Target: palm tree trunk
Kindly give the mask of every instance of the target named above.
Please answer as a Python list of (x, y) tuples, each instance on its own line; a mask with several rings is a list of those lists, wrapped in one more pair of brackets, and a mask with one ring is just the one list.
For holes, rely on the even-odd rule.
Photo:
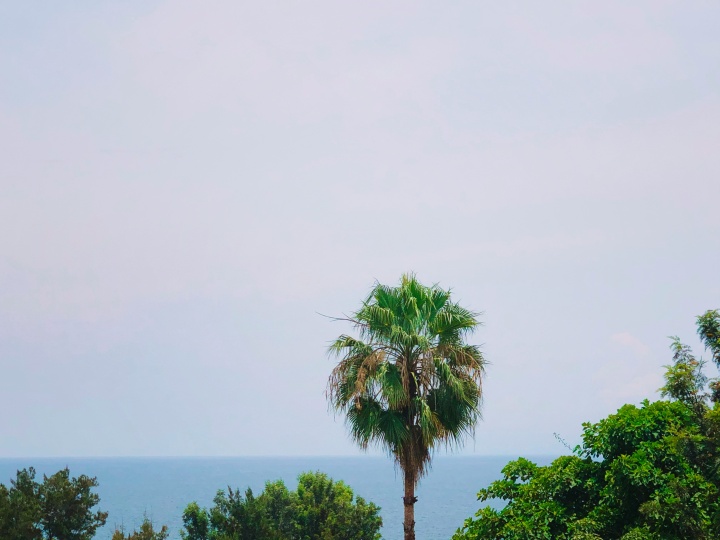
[(414, 527), (415, 523), (414, 516), (414, 505), (417, 500), (415, 496), (415, 489), (416, 485), (415, 476), (408, 471), (404, 471), (404, 486), (405, 496), (403, 497), (404, 507), (404, 540), (415, 540), (415, 532)]

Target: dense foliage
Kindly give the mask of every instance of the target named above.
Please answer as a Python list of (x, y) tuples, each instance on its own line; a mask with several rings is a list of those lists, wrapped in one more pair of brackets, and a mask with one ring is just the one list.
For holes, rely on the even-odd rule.
[(10, 482), (10, 488), (0, 483), (0, 540), (91, 540), (98, 528), (104, 525), (108, 513), (92, 510), (99, 502), (99, 496), (91, 491), (97, 484), (97, 480), (83, 475), (71, 479), (67, 467), (49, 477), (44, 476), (42, 483), (35, 480), (36, 473), (33, 468), (17, 471), (16, 478)]
[(363, 448), (375, 443), (386, 449), (395, 459), (403, 473), (405, 494), (404, 530), (405, 540), (414, 540), (414, 518), (415, 490), (418, 480), (427, 470), (433, 449), (441, 444), (458, 444), (473, 428), (478, 419), (484, 360), (478, 347), (466, 343), (466, 338), (479, 324), (474, 313), (451, 301), (451, 293), (436, 286), (427, 287), (418, 282), (414, 275), (404, 275), (398, 288), (376, 284), (357, 312), (347, 319), (354, 327), (360, 337), (341, 335), (329, 349), (341, 359), (329, 379), (328, 399), (335, 409), (345, 415), (353, 439)]
[[(534, 539), (585, 540), (675, 540), (720, 538), (720, 407), (718, 403), (718, 381), (707, 381), (702, 372), (703, 362), (693, 357), (691, 349), (673, 337), (673, 364), (667, 367), (662, 395), (670, 400), (651, 403), (646, 400), (640, 407), (625, 405), (614, 414), (596, 424), (584, 424), (583, 442), (572, 455), (561, 457), (548, 466), (540, 467), (522, 457), (503, 468), (503, 477), (478, 493), (480, 501), (499, 499), (508, 503), (502, 510), (484, 507), (455, 534), (454, 540), (529, 540)], [(698, 333), (716, 362), (720, 364), (720, 313), (709, 311), (698, 319)]]
[(263, 492), (256, 497), (249, 488), (243, 496), (238, 490), (219, 491), (214, 500), (214, 506), (208, 510), (200, 508), (195, 502), (188, 505), (183, 514), (184, 530), (182, 537), (186, 540), (379, 540), (382, 521), (379, 515), (379, 507), (359, 497), (355, 497), (351, 489), (341, 481), (335, 482), (323, 473), (302, 473), (298, 478), (297, 491), (289, 491), (282, 481), (268, 482)]

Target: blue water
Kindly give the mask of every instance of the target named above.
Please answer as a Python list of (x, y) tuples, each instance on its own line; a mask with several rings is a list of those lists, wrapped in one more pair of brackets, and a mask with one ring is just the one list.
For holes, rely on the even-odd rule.
[[(72, 477), (84, 474), (97, 477), (99, 484), (97, 491), (101, 499), (97, 508), (109, 512), (107, 524), (96, 536), (96, 540), (109, 540), (116, 527), (124, 526), (128, 531), (138, 526), (146, 514), (156, 525), (168, 524), (171, 539), (179, 539), (182, 527), (181, 514), (189, 502), (196, 501), (202, 506), (209, 507), (218, 489), (251, 487), (257, 495), (267, 481), (282, 479), (290, 489), (295, 489), (297, 475), (302, 472), (320, 470), (336, 480), (342, 480), (352, 487), (355, 493), (380, 506), (384, 525), (382, 531), (384, 540), (402, 539), (402, 477), (388, 458), (365, 457), (235, 458), (22, 458), (0, 459), (0, 482), (7, 485), (18, 469), (34, 466), (40, 479), (68, 465)], [(428, 476), (421, 481), (417, 492), (416, 517), (416, 531), (418, 540), (444, 540), (450, 538), (457, 528), (478, 509), (477, 491), (500, 477), (500, 470), (512, 457), (491, 457), (437, 456)], [(551, 457), (538, 457), (533, 460), (541, 464), (549, 464)]]

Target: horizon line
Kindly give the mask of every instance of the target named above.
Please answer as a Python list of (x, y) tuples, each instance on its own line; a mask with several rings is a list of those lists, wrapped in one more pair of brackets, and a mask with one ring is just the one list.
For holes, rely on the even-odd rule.
[[(16, 460), (39, 459), (45, 460), (80, 459), (256, 459), (261, 458), (265, 459), (304, 458), (351, 458), (374, 459), (386, 459), (390, 457), (380, 454), (257, 454), (240, 454), (236, 455), (228, 454), (214, 454), (200, 455), (179, 454), (175, 455), (43, 455), (21, 456), (0, 456), (0, 460)], [(499, 457), (506, 458), (515, 456), (520, 457), (556, 457), (564, 454), (544, 453), (525, 453), (521, 455), (514, 453), (496, 453), (492, 454), (446, 454), (433, 458), (486, 458)]]

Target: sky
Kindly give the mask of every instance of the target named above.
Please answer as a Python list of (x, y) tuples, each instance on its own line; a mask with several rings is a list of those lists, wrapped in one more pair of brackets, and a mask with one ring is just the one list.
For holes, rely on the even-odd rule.
[(567, 451), (553, 434), (576, 445), (584, 422), (600, 420), (624, 404), (655, 398), (671, 356), (668, 336), (676, 335), (702, 353), (694, 325), (697, 314), (720, 307), (720, 4), (711, 1), (565, 2), (240, 2), (229, 0), (80, 1), (70, 2), (3, 2), (0, 15), (0, 456), (356, 455), (343, 423), (328, 410), (324, 391), (333, 363), (326, 346), (350, 326), (324, 317), (353, 313), (374, 283), (395, 284), (406, 271), (451, 290), (455, 300), (481, 314), (483, 325), (472, 338), (489, 362), (484, 383), (483, 420), (459, 454), (559, 454)]

